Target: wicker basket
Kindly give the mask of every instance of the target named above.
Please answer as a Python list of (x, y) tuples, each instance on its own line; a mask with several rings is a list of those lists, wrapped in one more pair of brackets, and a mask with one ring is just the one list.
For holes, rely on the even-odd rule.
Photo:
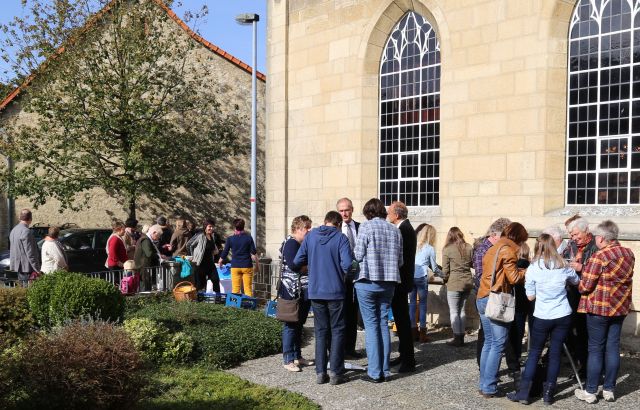
[(184, 281), (177, 284), (173, 290), (173, 294), (176, 301), (195, 301), (197, 298), (197, 289), (192, 283), (187, 281)]

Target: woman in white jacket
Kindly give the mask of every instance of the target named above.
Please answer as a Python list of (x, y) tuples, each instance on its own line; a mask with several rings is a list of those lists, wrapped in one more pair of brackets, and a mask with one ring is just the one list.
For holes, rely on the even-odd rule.
[(57, 227), (53, 226), (49, 228), (48, 234), (45, 238), (42, 246), (41, 257), (42, 262), (41, 271), (44, 273), (48, 273), (60, 270), (68, 270), (68, 265), (62, 245), (58, 240), (60, 229)]

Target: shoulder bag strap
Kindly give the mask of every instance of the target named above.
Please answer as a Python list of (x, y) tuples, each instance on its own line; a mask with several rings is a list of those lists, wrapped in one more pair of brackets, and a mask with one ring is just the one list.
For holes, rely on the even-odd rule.
[(285, 237), (285, 238), (281, 245), (280, 250), (280, 265), (279, 276), (276, 287), (276, 296), (274, 300), (278, 300), (279, 298), (279, 294), (280, 288), (282, 285), (282, 280), (284, 269), (285, 264), (286, 262), (285, 260), (283, 250), (284, 252), (284, 245), (285, 245), (287, 241), (287, 237)]
[(490, 286), (489, 291), (491, 292), (493, 287), (495, 284), (495, 277), (497, 260), (500, 250), (506, 245), (501, 245), (496, 252), (493, 263), (492, 274)]

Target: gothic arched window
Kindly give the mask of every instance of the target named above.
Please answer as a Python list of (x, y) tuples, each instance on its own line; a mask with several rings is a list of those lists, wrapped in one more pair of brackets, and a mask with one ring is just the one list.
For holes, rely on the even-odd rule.
[(640, 203), (640, 13), (640, 0), (581, 0), (577, 3), (570, 22), (568, 68), (567, 177), (567, 205), (627, 205)]
[(379, 191), (380, 199), (387, 205), (397, 199), (409, 206), (439, 206), (440, 90), (440, 47), (436, 32), (427, 20), (414, 12), (408, 12), (394, 28), (383, 51), (380, 68), (380, 112)]

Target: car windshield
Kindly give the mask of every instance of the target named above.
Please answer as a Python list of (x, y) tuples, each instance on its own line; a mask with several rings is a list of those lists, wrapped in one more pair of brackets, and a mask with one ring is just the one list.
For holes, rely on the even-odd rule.
[(85, 249), (91, 249), (92, 247), (94, 234), (92, 230), (88, 232), (75, 232), (68, 235), (64, 236), (61, 240), (65, 247), (72, 249), (80, 250)]
[(74, 230), (62, 230), (59, 235), (59, 238), (64, 238), (70, 236), (75, 232), (78, 232)]

